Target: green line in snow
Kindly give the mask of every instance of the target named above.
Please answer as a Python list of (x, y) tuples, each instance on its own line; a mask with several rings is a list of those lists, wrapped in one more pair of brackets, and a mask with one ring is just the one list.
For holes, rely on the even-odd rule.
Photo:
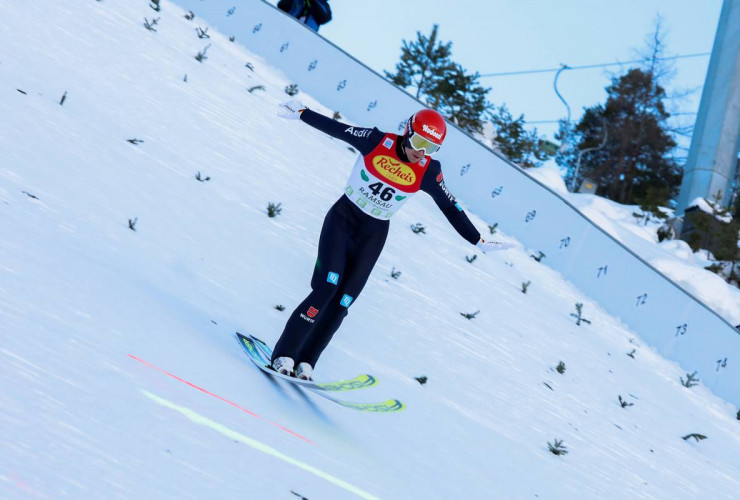
[(171, 402), (142, 389), (143, 394), (150, 399), (161, 405), (176, 411), (195, 423), (208, 427), (227, 437), (247, 445), (256, 450), (276, 458), (308, 472), (364, 499), (379, 500), (376, 496), (369, 493), (304, 462), (294, 459), (261, 442), (230, 429), (225, 426), (199, 414), (194, 411)]

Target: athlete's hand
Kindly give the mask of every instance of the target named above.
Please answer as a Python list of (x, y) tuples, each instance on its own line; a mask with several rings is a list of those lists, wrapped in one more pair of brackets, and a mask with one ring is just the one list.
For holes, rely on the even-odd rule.
[(505, 242), (489, 241), (485, 241), (482, 237), (476, 245), (484, 254), (490, 252), (504, 250), (509, 249), (515, 247), (515, 245), (511, 243)]
[(290, 100), (279, 105), (280, 110), (278, 112), (278, 116), (282, 118), (287, 119), (296, 120), (300, 118), (300, 114), (304, 109), (308, 108), (300, 102), (296, 100)]

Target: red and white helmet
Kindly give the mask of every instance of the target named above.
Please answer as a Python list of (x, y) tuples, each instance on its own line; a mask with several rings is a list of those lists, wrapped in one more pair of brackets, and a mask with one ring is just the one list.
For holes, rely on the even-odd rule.
[(424, 150), (425, 154), (429, 155), (437, 152), (441, 146), (446, 134), (446, 126), (445, 121), (442, 115), (436, 111), (426, 109), (418, 112), (411, 116), (407, 122), (405, 135), (407, 141), (412, 148), (418, 151)]

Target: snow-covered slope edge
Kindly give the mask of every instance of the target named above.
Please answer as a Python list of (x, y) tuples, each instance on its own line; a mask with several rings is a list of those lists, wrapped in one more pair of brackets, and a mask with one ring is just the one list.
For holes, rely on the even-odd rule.
[[(418, 196), (394, 221), (386, 249), (365, 291), (320, 363), (316, 374), (329, 379), (369, 370), (381, 379), (379, 387), (356, 394), (358, 401), (398, 396), (409, 408), (399, 415), (361, 415), (269, 382), (245, 360), (232, 336), (234, 329), (249, 330), (272, 343), (287, 317), (273, 306), (294, 307), (306, 293), (323, 215), (339, 194), (354, 156), (345, 146), (298, 123), (279, 121), (274, 113), (287, 81), (258, 59), (210, 29), (211, 40), (200, 40), (180, 9), (164, 1), (162, 13), (151, 12), (147, 2), (68, 2), (22, 3), (0, 0), (3, 15), (0, 19), (0, 111), (5, 118), (0, 135), (0, 335), (0, 490), (5, 498), (93, 498), (293, 498), (292, 490), (308, 498), (346, 498), (364, 494), (385, 498), (439, 498), (487, 496), (507, 498), (626, 497), (731, 498), (739, 486), (736, 410), (701, 387), (681, 387), (682, 371), (642, 345), (635, 335), (561, 278), (519, 250), (465, 262), (475, 252), (455, 235), (430, 200)], [(570, 315), (578, 301), (591, 325), (576, 326)], [(561, 438), (570, 454), (555, 457), (546, 445)], [(282, 202), (283, 213), (272, 220), (264, 214), (268, 202)], [(143, 28), (143, 18), (159, 17), (156, 34)], [(412, 234), (409, 224), (423, 222), (427, 234)], [(680, 439), (692, 432), (708, 436), (701, 442)], [(205, 62), (193, 59), (210, 42)], [(423, 387), (412, 378), (423, 374), (430, 379)], [(553, 370), (560, 360), (567, 366), (564, 375)], [(460, 316), (481, 310), (474, 320)]]
[(634, 215), (644, 213), (639, 207), (622, 205), (594, 195), (568, 193), (556, 166), (546, 166), (541, 168), (530, 170), (530, 174), (565, 198), (582, 213), (612, 236), (683, 288), (710, 307), (732, 324), (740, 324), (740, 290), (726, 282), (714, 273), (703, 268), (710, 264), (702, 252), (694, 253), (685, 241), (675, 240), (658, 241), (657, 231), (663, 223), (657, 219), (637, 219)]

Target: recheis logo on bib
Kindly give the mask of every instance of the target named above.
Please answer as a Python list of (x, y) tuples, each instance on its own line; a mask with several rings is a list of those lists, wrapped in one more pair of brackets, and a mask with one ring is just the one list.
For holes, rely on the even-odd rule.
[(412, 168), (388, 156), (380, 155), (373, 158), (373, 164), (379, 174), (390, 181), (403, 186), (408, 186), (413, 185), (416, 181), (416, 175)]

